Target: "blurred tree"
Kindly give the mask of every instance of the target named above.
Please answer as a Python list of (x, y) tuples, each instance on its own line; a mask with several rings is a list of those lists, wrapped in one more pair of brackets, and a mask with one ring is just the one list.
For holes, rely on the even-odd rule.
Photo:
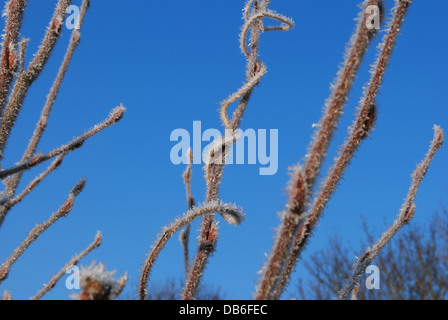
[[(373, 263), (380, 268), (380, 289), (369, 289), (365, 286), (366, 274), (360, 284), (357, 299), (404, 300), (402, 299), (443, 300), (448, 299), (448, 210), (444, 207), (441, 211), (434, 213), (426, 227), (414, 224), (409, 225), (387, 245)], [(334, 236), (330, 241), (327, 247), (314, 253), (309, 259), (304, 261), (304, 265), (309, 273), (309, 278), (305, 281), (299, 278), (294, 294), (301, 299), (334, 299), (343, 286), (350, 273), (351, 265), (354, 261), (353, 257), (358, 253), (343, 242), (341, 238)], [(369, 244), (373, 243), (375, 238), (364, 223), (364, 229)]]

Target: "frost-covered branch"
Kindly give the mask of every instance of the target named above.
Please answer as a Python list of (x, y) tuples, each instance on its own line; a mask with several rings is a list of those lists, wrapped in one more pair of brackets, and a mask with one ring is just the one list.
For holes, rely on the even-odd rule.
[(102, 241), (102, 234), (98, 231), (93, 242), (85, 249), (81, 253), (77, 255), (68, 262), (57, 274), (52, 277), (48, 283), (44, 285), (42, 289), (35, 295), (30, 300), (38, 300), (42, 298), (47, 292), (54, 288), (56, 284), (66, 273), (69, 269), (77, 265), (81, 259), (82, 259), (93, 250), (97, 248), (101, 245)]
[[(244, 213), (235, 206), (223, 203), (206, 203), (190, 210), (180, 218), (176, 219), (173, 223), (163, 228), (161, 233), (154, 245), (145, 262), (141, 272), (141, 276), (139, 284), (139, 296), (141, 300), (145, 300), (147, 295), (147, 284), (150, 272), (160, 252), (168, 241), (173, 235), (177, 231), (197, 218), (212, 212), (218, 212), (227, 222), (236, 226), (242, 222), (244, 218)], [(194, 270), (190, 271), (190, 277)]]
[(7, 143), (7, 141), (14, 126), (24, 100), (32, 83), (37, 79), (47, 62), (60, 36), (67, 8), (70, 4), (72, 0), (59, 0), (51, 20), (41, 44), (29, 65), (25, 71), (21, 72), (15, 83), (2, 117), (0, 128), (0, 160), (4, 157), (3, 153)]
[[(337, 124), (344, 107), (358, 70), (372, 38), (376, 34), (376, 30), (367, 28), (366, 22), (370, 15), (366, 10), (367, 6), (374, 5), (381, 7), (381, 1), (375, 0), (365, 0), (362, 5), (357, 22), (357, 27), (347, 47), (343, 63), (331, 88), (331, 93), (325, 104), (325, 110), (312, 141), (311, 146), (305, 158), (305, 164), (303, 170), (298, 164), (293, 170), (289, 184), (290, 194), (286, 210), (283, 214), (280, 230), (268, 261), (262, 272), (262, 276), (256, 293), (257, 299), (279, 298), (289, 279), (290, 274), (297, 260), (290, 256), (293, 242), (299, 227), (305, 216), (306, 209), (315, 186), (315, 182), (326, 155), (331, 140), (336, 129)], [(305, 198), (299, 188), (306, 184), (307, 192)], [(289, 236), (288, 240), (279, 241), (282, 236)], [(292, 224), (291, 216), (295, 217), (296, 222)], [(298, 189), (297, 182), (303, 180)]]
[(284, 286), (287, 282), (292, 271), (307, 243), (316, 224), (342, 176), (362, 141), (368, 136), (374, 125), (377, 113), (375, 101), (394, 47), (402, 23), (405, 15), (410, 4), (410, 1), (404, 0), (400, 0), (394, 9), (392, 18), (389, 29), (382, 42), (378, 47), (380, 49), (380, 53), (375, 63), (372, 67), (372, 75), (368, 85), (360, 102), (360, 108), (356, 119), (353, 125), (349, 136), (341, 150), (339, 155), (321, 187), (317, 196), (314, 200), (306, 219), (302, 221), (295, 238), (295, 243), (289, 257), (283, 277), (281, 286), (278, 290), (283, 290)]
[[(195, 206), (195, 200), (192, 195), (191, 188), (191, 182), (193, 163), (193, 154), (190, 148), (188, 154), (189, 163), (183, 174), (183, 178), (186, 188), (186, 193), (187, 205), (189, 211)], [(179, 238), (183, 248), (184, 257), (185, 273), (185, 278), (187, 279), (189, 271), (190, 265), (189, 252), (189, 248), (190, 224), (187, 224), (185, 228), (181, 232)]]
[(113, 109), (110, 113), (109, 117), (101, 123), (96, 125), (91, 129), (87, 132), (68, 143), (63, 145), (56, 149), (48, 153), (44, 154), (38, 154), (34, 156), (29, 160), (12, 168), (0, 171), (0, 180), (10, 175), (18, 173), (32, 168), (43, 162), (60, 155), (69, 152), (73, 151), (81, 147), (87, 139), (91, 137), (109, 126), (118, 122), (123, 116), (126, 110), (122, 105)]
[[(254, 89), (266, 72), (266, 68), (263, 63), (259, 60), (259, 40), (261, 32), (263, 32), (263, 19), (267, 17), (281, 21), (285, 23), (283, 30), (288, 30), (294, 26), (292, 20), (275, 13), (267, 8), (271, 0), (254, 1), (250, 0), (246, 3), (243, 13), (244, 23), (240, 37), (241, 48), (243, 53), (247, 58), (246, 73), (246, 83), (237, 92), (221, 103), (221, 119), (226, 129), (230, 129), (235, 132), (239, 127), (251, 96)], [(204, 217), (201, 227), (199, 238), (199, 246), (183, 294), (183, 299), (193, 299), (196, 292), (210, 255), (214, 250), (218, 235), (216, 222), (214, 220), (214, 214), (210, 213)], [(207, 185), (206, 202), (211, 202), (218, 201), (219, 187), (222, 177), (225, 161), (221, 163), (216, 163), (206, 164), (206, 179)], [(231, 119), (228, 118), (227, 114), (229, 106), (239, 100)], [(225, 159), (228, 152), (228, 149), (224, 143), (220, 149), (222, 158)], [(247, 48), (246, 44), (247, 33), (250, 28), (250, 52)]]
[(11, 255), (0, 267), (0, 283), (4, 281), (7, 277), (9, 273), (12, 266), (17, 260), (32, 243), (45, 231), (59, 219), (66, 216), (72, 210), (74, 203), (75, 198), (81, 193), (85, 185), (87, 180), (83, 179), (74, 186), (69, 193), (68, 197), (60, 208), (54, 213), (43, 223), (39, 224), (30, 231), (24, 241), (15, 249)]
[(27, 0), (15, 0), (11, 1), (7, 1), (3, 13), (7, 17), (4, 30), (1, 53), (0, 70), (0, 117), (3, 113), (13, 78), (18, 65), (18, 56), (16, 49), (23, 19), (24, 11), (27, 4)]
[(443, 132), (439, 126), (434, 126), (434, 138), (426, 155), (424, 160), (419, 164), (414, 172), (413, 171), (411, 185), (406, 198), (400, 210), (397, 218), (392, 225), (371, 248), (367, 248), (360, 258), (356, 262), (353, 266), (352, 272), (344, 287), (340, 293), (338, 299), (345, 300), (350, 297), (361, 276), (365, 271), (366, 267), (370, 264), (391, 239), (402, 227), (410, 222), (415, 213), (415, 198), (419, 187), (437, 150), (442, 147), (444, 139)]
[[(79, 28), (74, 28), (63, 60), (53, 84), (51, 88), (32, 136), (20, 162), (22, 163), (31, 159), (35, 153), (37, 147), (47, 126), (50, 113), (55, 102), (67, 70), (69, 66), (74, 53), (81, 39), (80, 29), (84, 20), (85, 15), (89, 5), (89, 0), (83, 0), (79, 14)], [(20, 181), (23, 173), (18, 173), (9, 179), (7, 185), (7, 192), (9, 197), (13, 196)]]

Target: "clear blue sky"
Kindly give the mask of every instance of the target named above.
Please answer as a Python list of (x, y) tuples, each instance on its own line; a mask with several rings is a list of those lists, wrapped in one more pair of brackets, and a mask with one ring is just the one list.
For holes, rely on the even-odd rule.
[[(122, 103), (128, 108), (123, 121), (90, 140), (80, 149), (66, 157), (62, 166), (22, 203), (11, 211), (0, 231), (0, 256), (3, 261), (21, 241), (35, 224), (43, 221), (62, 204), (72, 186), (83, 176), (89, 179), (72, 212), (42, 235), (17, 262), (0, 290), (7, 289), (18, 299), (28, 299), (75, 254), (91, 243), (97, 230), (103, 231), (104, 243), (80, 263), (85, 265), (94, 260), (103, 262), (118, 274), (128, 271), (131, 277), (124, 295), (130, 297), (135, 291), (139, 269), (160, 228), (186, 210), (185, 191), (181, 176), (185, 166), (174, 166), (170, 160), (170, 133), (179, 127), (192, 131), (193, 121), (201, 119), (203, 128), (219, 128), (218, 103), (240, 86), (245, 76), (245, 60), (237, 43), (244, 0), (214, 1), (92, 0), (82, 31), (82, 39), (61, 89), (45, 135), (39, 149), (45, 152), (69, 140), (105, 117), (111, 108)], [(221, 221), (219, 246), (206, 271), (204, 279), (208, 284), (219, 286), (228, 298), (249, 299), (254, 291), (258, 271), (271, 247), (274, 230), (279, 224), (278, 215), (286, 203), (287, 168), (302, 159), (332, 82), (342, 60), (345, 46), (354, 30), (359, 1), (309, 1), (273, 0), (269, 8), (295, 19), (296, 29), (285, 33), (273, 32), (262, 35), (260, 56), (268, 68), (268, 73), (256, 89), (242, 124), (242, 129), (279, 129), (279, 170), (275, 176), (259, 176), (258, 165), (232, 165), (225, 169), (221, 199), (243, 206), (248, 218), (237, 229)], [(415, 0), (405, 21), (378, 99), (379, 115), (373, 135), (362, 146), (331, 201), (304, 257), (326, 245), (329, 236), (337, 233), (360, 250), (364, 238), (361, 229), (362, 215), (378, 236), (393, 221), (407, 192), (411, 173), (426, 151), (433, 134), (432, 125), (438, 124), (448, 131), (447, 93), (448, 55), (446, 17), (448, 2), (443, 0)], [(66, 47), (70, 33), (66, 28), (55, 52), (39, 80), (32, 86), (7, 149), (4, 168), (18, 161), (31, 134)], [(437, 154), (418, 194), (415, 224), (423, 223), (448, 197), (448, 145)], [(27, 53), (29, 59), (39, 44), (56, 0), (30, 0), (22, 33), (31, 40)], [(327, 166), (346, 135), (346, 129), (352, 120), (376, 50), (372, 45), (363, 64), (330, 151)], [(159, 257), (150, 282), (160, 283), (170, 277), (183, 277), (184, 268), (181, 247), (176, 235)], [(201, 165), (194, 165), (192, 191), (199, 202), (204, 200), (205, 186)], [(45, 299), (66, 299), (71, 292), (64, 287), (65, 277)], [(194, 253), (198, 225), (194, 223), (190, 250)], [(43, 165), (26, 174), (24, 183), (44, 169)], [(303, 267), (299, 266), (294, 278), (307, 276)], [(393, 1), (389, 0), (384, 2), (389, 14)]]

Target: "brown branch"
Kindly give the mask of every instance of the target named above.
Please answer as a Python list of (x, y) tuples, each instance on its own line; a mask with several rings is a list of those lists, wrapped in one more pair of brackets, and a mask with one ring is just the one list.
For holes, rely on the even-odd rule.
[(47, 62), (61, 33), (60, 32), (63, 25), (67, 7), (71, 4), (71, 0), (59, 0), (48, 28), (41, 44), (33, 59), (30, 63), (27, 69), (20, 74), (16, 81), (3, 115), (0, 127), (0, 161), (3, 157), (7, 141), (18, 116), (27, 93), (31, 85), (37, 78), (43, 69)]
[(13, 252), (0, 267), (0, 283), (4, 281), (8, 276), (9, 273), (12, 266), (17, 260), (34, 241), (45, 231), (59, 219), (66, 216), (72, 210), (74, 203), (75, 198), (81, 193), (86, 183), (86, 179), (83, 179), (74, 186), (71, 190), (68, 197), (60, 208), (54, 213), (43, 223), (39, 224), (30, 231), (25, 239)]
[[(47, 97), (46, 102), (41, 112), (40, 118), (37, 123), (33, 134), (20, 162), (25, 162), (31, 159), (35, 153), (36, 149), (47, 126), (50, 113), (55, 102), (67, 70), (69, 66), (74, 53), (81, 39), (80, 29), (75, 28), (72, 33), (71, 38), (69, 43), (63, 60), (53, 84)], [(7, 193), (9, 197), (13, 196), (20, 181), (23, 173), (19, 173), (10, 178), (7, 184)], [(87, 10), (89, 6), (89, 0), (83, 0), (79, 14), (79, 27), (81, 27)]]
[(91, 137), (109, 126), (118, 122), (123, 116), (126, 109), (122, 105), (113, 109), (112, 110), (108, 118), (101, 123), (96, 125), (91, 129), (87, 132), (80, 136), (74, 139), (70, 142), (48, 153), (44, 154), (38, 154), (34, 156), (29, 160), (24, 163), (18, 165), (9, 169), (1, 170), (0, 173), (0, 179), (4, 179), (6, 177), (23, 171), (28, 170), (38, 165), (43, 162), (60, 155), (69, 152), (73, 151), (81, 147), (87, 139)]
[[(234, 206), (222, 203), (208, 203), (194, 208), (190, 210), (180, 218), (176, 220), (167, 227), (162, 228), (162, 232), (152, 249), (147, 258), (142, 269), (139, 284), (139, 296), (141, 300), (145, 300), (147, 295), (147, 284), (151, 270), (159, 254), (173, 234), (186, 225), (190, 223), (195, 219), (211, 212), (218, 212), (227, 222), (236, 226), (240, 224), (244, 219), (244, 213)], [(197, 276), (193, 273), (194, 269), (193, 268), (189, 275)]]
[(17, 58), (16, 47), (18, 40), (20, 29), (22, 24), (24, 11), (27, 4), (27, 0), (15, 0), (6, 2), (4, 14), (5, 13), (7, 17), (5, 26), (1, 52), (0, 71), (0, 115), (4, 114), (3, 113), (7, 98), (17, 65)]
[[(264, 65), (258, 58), (259, 52), (259, 41), (260, 35), (263, 30), (263, 19), (268, 16), (286, 23), (284, 31), (293, 27), (293, 22), (289, 19), (274, 13), (266, 8), (271, 0), (254, 1), (249, 0), (244, 9), (244, 20), (243, 31), (240, 36), (241, 49), (247, 58), (246, 73), (246, 83), (236, 94), (232, 95), (225, 101), (221, 103), (221, 119), (225, 125), (226, 129), (230, 129), (234, 132), (239, 127), (253, 91), (261, 78), (266, 72)], [(210, 213), (204, 217), (201, 227), (199, 238), (199, 247), (192, 266), (183, 294), (183, 299), (192, 299), (196, 293), (201, 278), (206, 265), (211, 254), (215, 249), (217, 238), (217, 226), (214, 218), (214, 214)], [(218, 164), (214, 163), (206, 166), (206, 173), (208, 173), (207, 184), (206, 202), (213, 202), (219, 200), (219, 186), (221, 182), (225, 163)], [(238, 100), (239, 97), (239, 101), (230, 121), (227, 116), (227, 110), (230, 105)], [(250, 28), (250, 53), (246, 46), (246, 35)], [(224, 143), (221, 150), (221, 154), (225, 160), (228, 150)], [(250, 9), (253, 4), (253, 10)]]
[(372, 75), (369, 83), (360, 104), (361, 106), (354, 124), (348, 139), (342, 149), (320, 190), (319, 194), (315, 199), (305, 221), (302, 221), (295, 239), (295, 243), (289, 257), (276, 297), (279, 297), (289, 279), (291, 273), (307, 243), (316, 224), (342, 176), (356, 151), (363, 140), (368, 136), (374, 125), (377, 113), (375, 105), (375, 100), (381, 84), (397, 38), (402, 23), (405, 15), (410, 4), (409, 0), (400, 0), (393, 12), (393, 18), (390, 24), (388, 33), (385, 36), (383, 41), (379, 46), (381, 52), (372, 68)]
[(30, 300), (38, 300), (42, 298), (47, 292), (54, 288), (58, 281), (66, 274), (67, 270), (77, 265), (81, 259), (82, 259), (93, 250), (97, 248), (101, 245), (102, 241), (102, 234), (98, 231), (93, 242), (85, 249), (81, 253), (77, 255), (68, 262), (57, 274), (52, 277), (48, 283), (44, 285), (42, 289), (35, 295)]
[[(186, 191), (187, 205), (189, 211), (195, 206), (195, 200), (192, 195), (191, 188), (191, 181), (193, 162), (193, 154), (191, 148), (188, 152), (189, 163), (187, 167), (183, 174), (183, 179), (186, 187)], [(185, 279), (187, 279), (189, 271), (190, 266), (189, 251), (189, 246), (188, 248), (189, 242), (190, 230), (191, 224), (187, 224), (187, 226), (181, 231), (179, 239), (182, 245), (183, 249), (184, 256), (185, 274)]]
[(118, 284), (116, 289), (114, 289), (113, 294), (113, 298), (111, 299), (115, 299), (121, 294), (125, 287), (129, 278), (127, 271), (124, 275), (117, 280)]
[(58, 157), (50, 164), (46, 170), (32, 180), (25, 188), (20, 194), (7, 203), (0, 207), (0, 227), (3, 222), (5, 217), (11, 208), (21, 201), (33, 190), (52, 172), (58, 168), (62, 162), (62, 161), (66, 154), (63, 154)]
[(270, 299), (275, 289), (282, 271), (285, 267), (293, 242), (291, 241), (297, 233), (297, 229), (303, 213), (306, 202), (308, 188), (306, 182), (305, 176), (300, 167), (296, 169), (298, 173), (295, 176), (297, 179), (291, 189), (292, 196), (291, 198), (295, 200), (290, 206), (290, 210), (286, 211), (282, 216), (282, 220), (280, 228), (276, 238), (266, 265), (263, 269), (262, 277), (257, 288), (255, 299), (260, 300)]
[[(294, 265), (288, 262), (294, 240), (300, 224), (304, 218), (308, 202), (314, 188), (316, 179), (318, 175), (345, 104), (357, 73), (371, 40), (376, 33), (376, 29), (369, 29), (365, 26), (370, 14), (366, 12), (366, 7), (370, 5), (376, 5), (381, 7), (381, 1), (373, 0), (365, 0), (359, 14), (357, 27), (346, 49), (345, 60), (342, 67), (338, 73), (330, 95), (326, 102), (325, 113), (321, 119), (307, 155), (306, 156), (304, 172), (299, 168), (293, 171), (289, 188), (290, 192), (289, 202), (284, 216), (295, 215), (297, 224), (292, 225), (290, 219), (284, 217), (279, 230), (289, 237), (285, 244), (280, 246), (278, 242), (274, 246), (270, 257), (264, 269), (256, 295), (258, 299), (278, 299), (287, 283)], [(308, 191), (306, 197), (297, 200), (297, 196), (302, 197), (303, 193), (298, 190), (296, 182), (300, 180), (304, 174)], [(277, 274), (283, 274), (279, 278)], [(287, 232), (285, 229), (288, 224)]]
[(413, 171), (411, 185), (406, 198), (401, 208), (397, 218), (392, 225), (371, 248), (367, 248), (366, 250), (353, 266), (352, 273), (347, 281), (345, 286), (337, 299), (346, 300), (351, 295), (361, 276), (367, 267), (375, 258), (391, 239), (404, 225), (408, 224), (415, 214), (415, 198), (419, 187), (437, 150), (442, 147), (444, 139), (443, 132), (439, 126), (434, 126), (434, 138), (426, 155), (424, 160), (419, 164), (414, 172)]

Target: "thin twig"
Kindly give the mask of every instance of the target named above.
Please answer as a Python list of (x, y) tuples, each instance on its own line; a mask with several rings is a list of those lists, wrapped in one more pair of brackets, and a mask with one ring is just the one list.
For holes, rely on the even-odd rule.
[[(183, 174), (183, 178), (186, 188), (186, 192), (187, 206), (188, 210), (192, 209), (195, 205), (195, 200), (192, 195), (191, 188), (191, 182), (193, 162), (193, 154), (190, 148), (188, 152), (189, 163), (187, 167)], [(190, 230), (191, 224), (187, 224), (187, 225), (181, 232), (179, 238), (183, 248), (184, 257), (185, 273), (185, 279), (189, 278), (188, 277), (190, 265), (189, 252), (189, 242)]]
[[(36, 149), (47, 126), (50, 113), (55, 102), (60, 88), (76, 48), (81, 40), (80, 29), (75, 28), (72, 33), (70, 41), (63, 60), (53, 84), (47, 97), (46, 102), (41, 112), (41, 114), (32, 136), (20, 162), (25, 162), (32, 158), (35, 153)], [(7, 183), (7, 193), (10, 198), (14, 196), (17, 186), (22, 178), (22, 173), (18, 173), (9, 179)], [(87, 10), (89, 6), (89, 0), (83, 0), (79, 14), (79, 27), (81, 27)]]
[(116, 299), (121, 294), (125, 287), (129, 278), (129, 277), (126, 271), (125, 274), (118, 279), (117, 282), (118, 282), (117, 287), (114, 291), (113, 294), (113, 298), (111, 299)]
[(173, 223), (163, 228), (161, 234), (156, 241), (156, 242), (148, 256), (141, 271), (141, 276), (139, 284), (139, 296), (141, 300), (145, 300), (147, 295), (147, 284), (150, 272), (160, 252), (168, 241), (173, 235), (177, 231), (197, 218), (210, 213), (211, 212), (218, 212), (227, 222), (236, 226), (240, 224), (244, 219), (244, 213), (239, 209), (236, 206), (223, 203), (206, 203), (206, 204), (196, 207), (190, 210), (180, 218), (176, 219)]
[(87, 132), (80, 136), (50, 152), (45, 154), (38, 154), (34, 156), (29, 160), (12, 168), (0, 171), (0, 180), (10, 175), (18, 173), (32, 168), (43, 162), (60, 155), (69, 152), (73, 151), (81, 147), (87, 139), (91, 137), (109, 126), (118, 122), (123, 116), (126, 109), (122, 105), (113, 109), (110, 113), (109, 117), (101, 123), (96, 125), (91, 129)]
[(54, 288), (57, 283), (66, 273), (69, 269), (77, 265), (82, 258), (83, 258), (93, 250), (97, 248), (101, 245), (102, 241), (102, 235), (100, 231), (98, 231), (93, 242), (85, 249), (81, 253), (77, 255), (68, 262), (57, 274), (52, 277), (48, 283), (44, 285), (42, 289), (35, 295), (30, 300), (38, 300), (42, 298), (47, 292)]
[(16, 47), (23, 19), (23, 15), (27, 4), (27, 0), (14, 0), (6, 2), (4, 13), (7, 17), (4, 31), (1, 54), (0, 69), (0, 117), (3, 113), (4, 109), (13, 78), (14, 78), (14, 73), (17, 67), (17, 58)]
[(353, 266), (352, 272), (343, 289), (340, 293), (338, 299), (345, 300), (350, 296), (366, 268), (375, 258), (391, 239), (402, 227), (410, 222), (415, 213), (415, 198), (419, 187), (437, 150), (442, 146), (444, 139), (444, 135), (442, 129), (438, 126), (434, 126), (434, 138), (426, 155), (424, 160), (419, 164), (414, 172), (413, 171), (411, 185), (406, 198), (393, 225), (389, 228), (371, 248), (367, 248), (360, 258), (356, 262)]
[(8, 102), (6, 106), (0, 126), (0, 161), (3, 157), (5, 148), (9, 137), (18, 115), (22, 107), (23, 102), (30, 87), (40, 74), (49, 58), (60, 36), (67, 8), (70, 4), (72, 0), (59, 0), (42, 42), (27, 69), (20, 74), (16, 81)]
[(53, 224), (59, 219), (66, 216), (72, 210), (74, 203), (75, 198), (81, 193), (86, 183), (86, 179), (83, 179), (74, 186), (69, 193), (68, 197), (60, 208), (54, 213), (43, 223), (39, 224), (30, 231), (25, 239), (13, 252), (0, 267), (0, 283), (4, 281), (7, 277), (9, 273), (12, 266), (17, 260), (32, 243), (45, 231)]
[(21, 73), (25, 70), (25, 66), (26, 50), (28, 44), (30, 39), (22, 39), (19, 44), (19, 68), (18, 72)]
[[(287, 26), (285, 30), (293, 27), (293, 21), (267, 10), (270, 0), (264, 0), (260, 1), (249, 0), (246, 4), (243, 12), (244, 22), (243, 28), (240, 37), (241, 48), (246, 57), (248, 58), (246, 68), (246, 83), (237, 93), (232, 95), (225, 101), (221, 103), (221, 117), (226, 129), (230, 129), (234, 131), (239, 127), (251, 96), (254, 88), (259, 82), (262, 76), (266, 73), (266, 69), (263, 63), (258, 59), (259, 51), (259, 41), (260, 35), (263, 30), (263, 18), (274, 15), (274, 19), (287, 21)], [(182, 297), (184, 299), (190, 299), (194, 298), (206, 265), (212, 252), (214, 252), (218, 234), (218, 229), (214, 218), (214, 214), (210, 213), (205, 216), (202, 223), (199, 238), (199, 247), (191, 268), (190, 272)], [(213, 163), (206, 166), (207, 184), (206, 202), (214, 202), (218, 200), (219, 188), (222, 178), (225, 163)], [(230, 105), (238, 100), (239, 97), (239, 101), (230, 121), (227, 116), (227, 110)], [(247, 33), (250, 28), (250, 53), (247, 49), (246, 44)], [(220, 152), (225, 160), (228, 150), (224, 143)], [(253, 4), (253, 10), (250, 9)]]
[(5, 216), (10, 209), (18, 203), (20, 202), (33, 190), (52, 172), (58, 168), (62, 162), (62, 161), (66, 154), (63, 154), (58, 157), (49, 165), (47, 169), (32, 180), (19, 195), (14, 198), (1, 207), (0, 208), (0, 227), (3, 222)]
[[(361, 106), (356, 119), (349, 136), (325, 181), (322, 186), (318, 195), (315, 199), (305, 221), (302, 221), (295, 239), (295, 243), (285, 270), (283, 274), (283, 283), (287, 282), (291, 273), (307, 243), (316, 224), (347, 167), (361, 143), (368, 136), (374, 125), (377, 113), (375, 105), (375, 99), (377, 95), (397, 38), (402, 23), (405, 15), (410, 4), (409, 0), (400, 0), (394, 10), (393, 18), (390, 24), (388, 33), (386, 34), (382, 43), (378, 46), (381, 50), (376, 62), (372, 67), (372, 75), (369, 83), (360, 104)], [(284, 284), (278, 288), (283, 291)]]

